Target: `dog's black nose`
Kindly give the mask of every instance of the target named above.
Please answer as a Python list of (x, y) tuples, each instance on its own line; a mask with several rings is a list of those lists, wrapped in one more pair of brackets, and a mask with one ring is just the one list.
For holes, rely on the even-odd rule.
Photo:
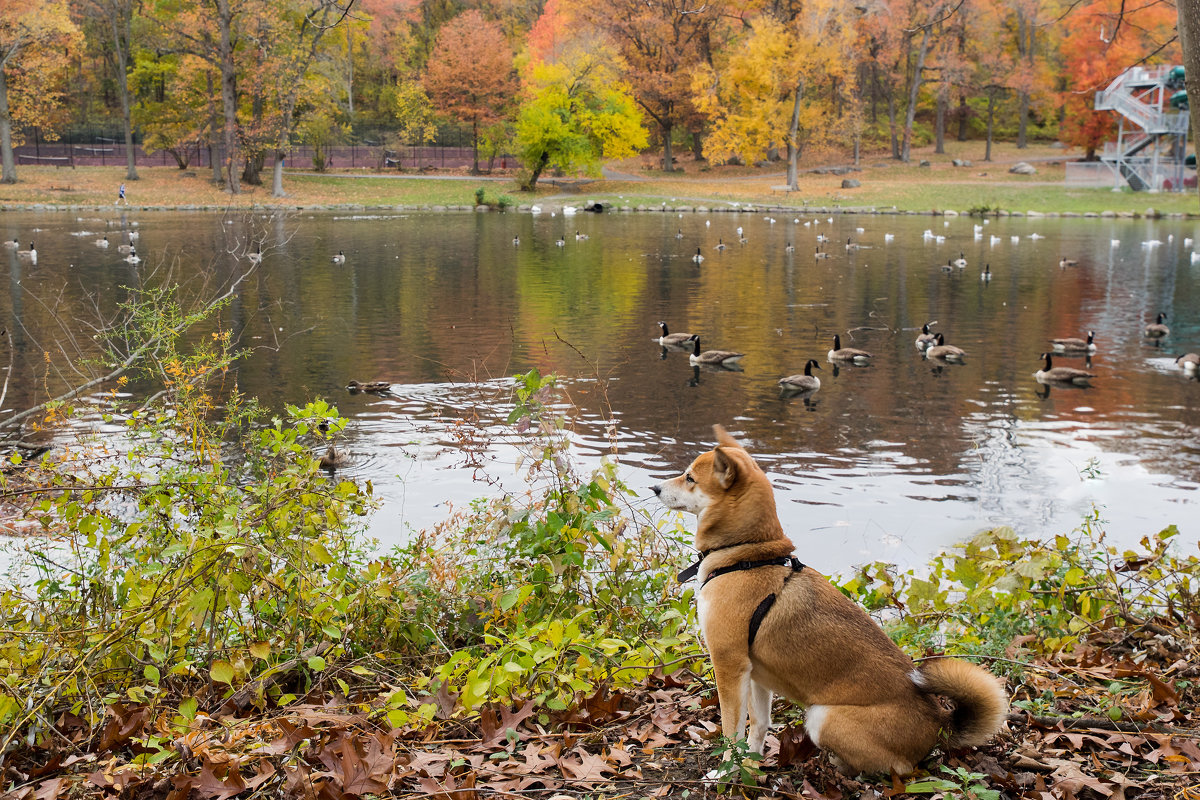
[(656, 496), (660, 495), (662, 489), (661, 485), (655, 485), (650, 488)]

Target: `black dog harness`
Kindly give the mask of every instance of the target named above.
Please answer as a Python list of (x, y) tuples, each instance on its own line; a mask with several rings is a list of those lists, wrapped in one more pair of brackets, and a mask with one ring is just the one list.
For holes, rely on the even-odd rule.
[[(802, 571), (806, 565), (793, 556), (781, 556), (774, 558), (754, 561), (746, 560), (715, 569), (707, 575), (701, 587), (714, 578), (732, 572), (754, 569), (767, 566), (790, 566), (793, 574)], [(761, 623), (776, 601), (776, 593), (771, 593), (761, 601), (752, 614), (749, 622), (748, 647), (752, 647)], [(685, 583), (695, 578), (704, 559), (715, 550), (724, 548), (701, 552), (700, 558), (677, 576), (680, 583)], [(790, 573), (785, 579), (785, 584), (791, 576)]]

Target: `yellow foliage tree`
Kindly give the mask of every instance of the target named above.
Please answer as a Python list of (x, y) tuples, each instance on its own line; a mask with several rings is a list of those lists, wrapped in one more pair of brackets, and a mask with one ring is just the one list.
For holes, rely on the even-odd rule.
[(708, 141), (709, 152), (718, 157), (736, 154), (748, 163), (760, 157), (772, 147), (787, 147), (788, 185), (797, 188), (797, 164), (804, 145), (829, 138), (841, 121), (834, 101), (853, 92), (855, 30), (853, 26), (854, 10), (846, 0), (813, 0), (788, 21), (763, 14), (751, 21), (751, 33), (730, 49), (726, 62), (716, 67), (704, 65), (694, 71), (692, 86), (696, 106), (714, 125)]
[[(65, 0), (5, 0), (0, 6), (0, 163), (2, 167), (1, 182), (13, 184), (17, 180), (13, 150), (14, 141), (20, 143), (21, 127), (32, 126), (46, 127), (52, 123), (54, 112), (61, 106), (64, 95), (62, 85), (70, 60), (65, 56), (78, 48), (82, 37), (76, 25), (71, 21)], [(47, 129), (45, 138), (53, 138), (53, 129)]]

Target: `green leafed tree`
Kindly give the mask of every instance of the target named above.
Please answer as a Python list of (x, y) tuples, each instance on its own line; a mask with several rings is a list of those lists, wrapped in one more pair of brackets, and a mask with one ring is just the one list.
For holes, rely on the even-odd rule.
[(598, 173), (601, 160), (628, 157), (647, 145), (648, 139), (640, 111), (627, 85), (619, 80), (613, 55), (602, 48), (580, 46), (553, 63), (533, 63), (527, 69), (523, 89), (523, 100), (516, 124), (516, 142), (526, 174), (521, 189), (532, 192), (546, 167)]

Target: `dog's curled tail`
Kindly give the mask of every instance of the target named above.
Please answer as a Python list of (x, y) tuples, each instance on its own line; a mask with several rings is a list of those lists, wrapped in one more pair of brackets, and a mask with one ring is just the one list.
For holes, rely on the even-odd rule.
[(1000, 680), (981, 667), (957, 659), (941, 658), (924, 663), (914, 676), (914, 681), (924, 690), (948, 697), (954, 701), (955, 707), (950, 724), (950, 734), (947, 744), (951, 747), (967, 747), (981, 745), (999, 730), (1007, 716), (1008, 706), (1007, 695)]

